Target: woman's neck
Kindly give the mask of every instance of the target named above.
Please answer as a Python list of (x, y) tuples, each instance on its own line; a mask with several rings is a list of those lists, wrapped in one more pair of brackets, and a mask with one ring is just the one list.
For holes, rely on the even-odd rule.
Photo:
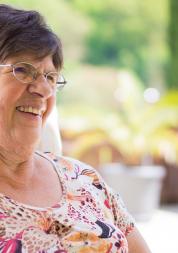
[(9, 151), (11, 150), (6, 151), (4, 148), (0, 147), (0, 182), (6, 182), (11, 185), (15, 188), (22, 187), (26, 187), (24, 186), (29, 185), (29, 183), (33, 178), (34, 174), (35, 162), (35, 157), (34, 152), (25, 152), (25, 148), (19, 152), (20, 150), (16, 151), (18, 150)]

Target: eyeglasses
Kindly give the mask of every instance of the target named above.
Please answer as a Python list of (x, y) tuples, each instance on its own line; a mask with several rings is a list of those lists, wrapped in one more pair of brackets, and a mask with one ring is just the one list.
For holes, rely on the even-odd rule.
[(0, 67), (12, 67), (12, 71), (15, 78), (21, 82), (25, 84), (29, 84), (36, 80), (37, 79), (39, 75), (43, 75), (45, 78), (47, 82), (53, 90), (59, 90), (63, 88), (67, 82), (64, 77), (56, 72), (41, 73), (37, 71), (37, 70), (32, 64), (24, 62), (18, 62), (20, 63), (10, 64), (0, 64)]

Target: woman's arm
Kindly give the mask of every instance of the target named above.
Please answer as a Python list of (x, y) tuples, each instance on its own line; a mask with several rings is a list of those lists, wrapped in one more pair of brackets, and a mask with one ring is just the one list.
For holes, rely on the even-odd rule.
[(133, 231), (128, 234), (127, 238), (129, 249), (129, 253), (151, 253), (151, 252), (148, 247), (145, 241), (140, 233), (136, 227), (134, 227)]

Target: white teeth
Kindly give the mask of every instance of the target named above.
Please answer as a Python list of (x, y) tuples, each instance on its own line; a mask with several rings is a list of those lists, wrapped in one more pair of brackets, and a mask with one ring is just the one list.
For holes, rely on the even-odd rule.
[(33, 112), (33, 108), (31, 107), (29, 107), (29, 112), (33, 113), (31, 112)]
[(35, 114), (40, 114), (42, 113), (38, 110), (34, 108), (33, 110), (32, 108), (32, 112)]
[(19, 108), (20, 111), (24, 111), (24, 109), (21, 105)]
[(34, 108), (30, 106), (24, 107), (25, 106), (20, 106), (16, 108), (19, 110), (19, 111), (32, 113), (38, 115), (42, 116), (40, 115), (42, 115), (42, 110), (35, 108)]

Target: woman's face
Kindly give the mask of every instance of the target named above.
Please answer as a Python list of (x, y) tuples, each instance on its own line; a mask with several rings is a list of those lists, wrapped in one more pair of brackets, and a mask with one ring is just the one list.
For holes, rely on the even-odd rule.
[[(42, 126), (46, 120), (47, 117), (51, 111), (55, 101), (55, 94), (43, 75), (38, 75), (37, 79), (30, 84), (26, 84), (22, 83), (14, 77), (12, 71), (12, 67), (0, 67), (0, 147), (8, 148), (13, 147), (15, 148), (17, 144), (30, 144), (37, 143), (41, 135)], [(26, 62), (31, 64), (36, 67), (39, 73), (57, 72), (53, 64), (51, 56), (48, 56), (41, 60), (35, 60), (35, 57), (31, 55), (25, 55), (21, 56), (10, 58), (2, 64), (14, 64), (20, 62)]]

